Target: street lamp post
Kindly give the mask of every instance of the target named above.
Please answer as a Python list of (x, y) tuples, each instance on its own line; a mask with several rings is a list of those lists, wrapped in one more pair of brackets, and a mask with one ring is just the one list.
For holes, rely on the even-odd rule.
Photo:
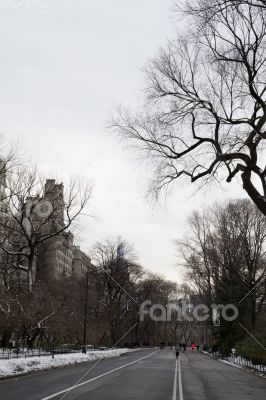
[(89, 274), (89, 270), (87, 265), (86, 282), (85, 291), (85, 295), (84, 314), (84, 318), (83, 337), (83, 344), (82, 353), (85, 353), (86, 355), (87, 350), (86, 345), (87, 347), (87, 320), (88, 302), (88, 290)]

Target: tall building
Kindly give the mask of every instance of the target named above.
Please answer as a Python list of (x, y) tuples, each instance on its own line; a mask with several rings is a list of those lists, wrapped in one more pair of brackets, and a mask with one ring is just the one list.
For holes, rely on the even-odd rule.
[(73, 258), (72, 267), (73, 275), (79, 278), (81, 278), (85, 276), (87, 272), (88, 271), (86, 270), (92, 266), (90, 257), (88, 256), (82, 251), (81, 250), (79, 246), (74, 246), (73, 249)]
[(64, 232), (56, 236), (50, 238), (45, 241), (39, 254), (37, 264), (38, 262), (38, 280), (47, 279), (58, 279), (66, 277), (71, 277), (72, 273), (73, 251), (73, 235), (69, 232)]
[[(38, 259), (38, 279), (48, 278), (49, 279), (59, 279), (63, 277), (70, 277), (72, 274), (73, 250), (73, 242), (74, 238), (71, 232), (63, 231), (63, 232), (44, 241), (40, 247)], [(47, 201), (51, 206), (52, 212), (51, 218), (47, 222), (42, 229), (42, 234), (51, 234), (65, 227), (64, 215), (65, 211), (64, 196), (64, 187), (62, 183), (58, 185), (54, 179), (47, 179), (45, 186), (43, 199)]]
[(12, 264), (16, 261), (15, 257), (5, 252), (3, 248), (7, 248), (8, 250), (12, 250), (12, 249), (7, 240), (9, 233), (9, 222), (8, 209), (6, 188), (6, 163), (2, 160), (0, 160), (0, 239), (1, 243), (0, 250), (0, 285), (9, 286), (11, 278), (15, 271), (11, 268)]
[(50, 204), (52, 211), (52, 216), (53, 221), (57, 224), (57, 228), (60, 227), (64, 227), (65, 222), (64, 221), (65, 213), (64, 192), (64, 188), (63, 183), (57, 184), (55, 180), (56, 179), (47, 179), (45, 185), (43, 198)]
[[(23, 232), (28, 230), (27, 234), (33, 237), (33, 242), (40, 237), (40, 242), (35, 249), (35, 255), (32, 268), (32, 275), (33, 283), (36, 279), (39, 281), (66, 278), (73, 276), (81, 277), (85, 275), (90, 262), (90, 258), (80, 250), (79, 246), (74, 246), (74, 239), (73, 234), (69, 231), (65, 230), (65, 216), (64, 187), (62, 183), (58, 184), (55, 179), (48, 179), (45, 184), (42, 195), (28, 197), (21, 206), (21, 211), (18, 209), (18, 217), (21, 213), (23, 224), (19, 225), (17, 229), (13, 229), (17, 223), (17, 218), (8, 213), (8, 207), (6, 203), (6, 187), (5, 182), (6, 178), (3, 165), (0, 159), (0, 212), (0, 240), (5, 241), (5, 247), (10, 246), (10, 250), (15, 251), (24, 247), (25, 254), (29, 251), (26, 238)], [(14, 278), (14, 282), (18, 281), (22, 283), (27, 281), (27, 271), (28, 261), (27, 257), (19, 256), (10, 256), (2, 249), (0, 252), (0, 281), (6, 281)], [(45, 241), (41, 240), (47, 235), (48, 237)], [(61, 233), (56, 233), (61, 230)], [(19, 276), (17, 280), (17, 273)]]

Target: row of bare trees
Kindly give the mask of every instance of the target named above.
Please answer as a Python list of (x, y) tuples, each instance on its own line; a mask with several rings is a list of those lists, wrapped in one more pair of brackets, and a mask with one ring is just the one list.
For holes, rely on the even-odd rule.
[(48, 179), (39, 172), (37, 168), (26, 163), (18, 156), (16, 151), (12, 151), (8, 157), (1, 161), (0, 181), (0, 330), (3, 345), (7, 345), (10, 339), (15, 340), (19, 346), (35, 346), (39, 344), (53, 345), (57, 343), (67, 343), (82, 344), (84, 328), (84, 310), (87, 290), (87, 324), (88, 340), (93, 344), (104, 344), (113, 345), (118, 342), (157, 344), (177, 335), (177, 329), (164, 323), (156, 323), (148, 318), (141, 324), (139, 314), (139, 308), (142, 302), (149, 299), (154, 303), (165, 304), (177, 296), (177, 285), (145, 271), (138, 263), (132, 246), (120, 238), (96, 243), (91, 251), (92, 263), (88, 271), (88, 286), (86, 286), (86, 276), (56, 277), (52, 280), (44, 272), (45, 257), (50, 256), (44, 250), (48, 244), (65, 234), (72, 235), (78, 225), (92, 194), (92, 186), (76, 178), (65, 184), (55, 184), (54, 180)]
[(33, 287), (32, 293), (14, 286), (8, 291), (1, 286), (2, 301), (0, 310), (1, 320), (0, 330), (3, 337), (2, 344), (6, 346), (11, 337), (19, 346), (54, 346), (65, 343), (70, 343), (78, 347), (83, 344), (85, 302), (87, 289), (88, 303), (86, 319), (87, 323), (87, 343), (97, 345), (120, 346), (126, 344), (131, 345), (138, 344), (157, 345), (162, 342), (175, 342), (185, 335), (175, 321), (168, 323), (161, 321), (155, 321), (148, 317), (142, 322), (139, 314), (140, 306), (144, 301), (149, 300), (154, 304), (158, 304), (166, 306), (168, 302), (176, 300), (180, 293), (176, 284), (144, 270), (137, 261), (132, 247), (122, 238), (95, 243), (92, 252), (92, 264), (88, 270), (88, 288), (85, 277), (74, 276), (67, 278), (50, 281), (39, 281)]
[[(126, 341), (135, 344), (157, 345), (161, 344), (168, 345), (183, 342), (187, 344), (199, 336), (198, 324), (196, 320), (187, 320), (177, 313), (175, 309), (182, 301), (188, 305), (194, 290), (186, 285), (179, 285), (160, 276), (147, 271), (141, 267), (138, 263), (132, 246), (119, 237), (117, 240), (108, 240), (104, 242), (96, 242), (92, 252), (92, 259), (97, 271), (98, 287), (101, 293), (99, 304), (106, 325), (105, 336), (100, 339), (113, 344), (126, 336)], [(147, 315), (151, 307), (155, 307), (153, 313), (142, 317), (141, 312), (145, 303)], [(168, 311), (172, 304), (173, 312)]]
[[(44, 250), (49, 241), (60, 237), (64, 234), (72, 234), (80, 222), (80, 217), (84, 212), (92, 194), (92, 185), (77, 177), (70, 180), (64, 185), (58, 185), (55, 180), (48, 179), (34, 166), (19, 155), (19, 148), (10, 148), (2, 146), (0, 165), (0, 329), (4, 344), (12, 334), (23, 343), (40, 339), (45, 332), (45, 325), (56, 314), (58, 323), (54, 336), (60, 327), (58, 316), (68, 315), (67, 307), (70, 303), (70, 299), (67, 299), (67, 288), (73, 284), (64, 279), (60, 282), (49, 282), (45, 278), (42, 270)], [(67, 327), (63, 325), (62, 330)], [(77, 281), (73, 285), (78, 285)]]
[(148, 300), (153, 304), (158, 304), (166, 306), (168, 302), (176, 300), (180, 292), (177, 284), (167, 280), (160, 276), (151, 273), (142, 268), (137, 261), (133, 247), (123, 239), (119, 238), (115, 240), (107, 240), (103, 242), (97, 242), (94, 247), (92, 253), (92, 260), (98, 271), (98, 283), (101, 293), (100, 305), (103, 313), (107, 329), (105, 330), (106, 339), (113, 344), (118, 342), (126, 334), (124, 341), (133, 344), (138, 344), (157, 345), (161, 342), (169, 342), (171, 334), (169, 325), (166, 333), (166, 326), (164, 321), (154, 321), (150, 317), (141, 322), (140, 313), (141, 304)]
[[(143, 104), (136, 113), (123, 108), (114, 119), (112, 125), (121, 138), (132, 151), (138, 151), (142, 156), (150, 161), (154, 174), (149, 190), (156, 198), (172, 184), (186, 179), (203, 184), (213, 181), (232, 183), (239, 177), (244, 190), (251, 201), (232, 202), (225, 207), (217, 207), (208, 212), (194, 214), (190, 221), (190, 237), (179, 245), (188, 271), (188, 275), (205, 304), (220, 303), (235, 303), (241, 310), (241, 320), (251, 331), (256, 329), (259, 315), (265, 301), (265, 227), (266, 205), (266, 167), (265, 160), (266, 114), (266, 0), (185, 0), (176, 2), (177, 22), (177, 35), (149, 61), (145, 70), (146, 85)], [(241, 324), (234, 327), (223, 325), (217, 335), (232, 337), (228, 340), (232, 345), (236, 337), (241, 335)]]
[(179, 250), (185, 262), (186, 274), (192, 285), (194, 291), (199, 294), (202, 301), (209, 307), (213, 304), (234, 304), (240, 311), (239, 317), (236, 321), (228, 323), (222, 320), (220, 329), (216, 332), (218, 343), (226, 343), (227, 338), (232, 347), (235, 341), (246, 333), (239, 324), (240, 323), (250, 332), (261, 331), (265, 315), (266, 283), (266, 217), (248, 200), (236, 200), (222, 206), (215, 205), (210, 210), (193, 213), (189, 221), (189, 230), (185, 239), (178, 242)]

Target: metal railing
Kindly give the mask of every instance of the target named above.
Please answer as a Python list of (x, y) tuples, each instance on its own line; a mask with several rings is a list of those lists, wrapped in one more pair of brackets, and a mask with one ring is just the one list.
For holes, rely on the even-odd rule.
[[(77, 349), (68, 348), (57, 346), (54, 347), (40, 348), (29, 349), (25, 348), (21, 348), (17, 349), (15, 348), (11, 349), (5, 348), (0, 349), (0, 359), (5, 360), (17, 358), (39, 357), (52, 355), (52, 356), (60, 354), (81, 353), (83, 348)], [(108, 350), (107, 348), (99, 347), (93, 348), (87, 348), (87, 352), (94, 351), (101, 351)]]
[(4, 349), (0, 350), (0, 359), (6, 359), (20, 358), (37, 357), (46, 356), (56, 354), (61, 354), (76, 353), (80, 352), (80, 350), (76, 350), (60, 348), (39, 348), (37, 349)]
[(221, 359), (219, 360), (227, 361), (238, 366), (246, 368), (261, 373), (266, 374), (266, 363), (261, 360), (255, 359), (248, 359), (242, 356), (239, 356), (235, 354), (231, 354), (230, 356), (223, 356), (221, 353), (217, 352), (203, 351), (201, 352), (207, 354), (217, 359)]
[(243, 367), (260, 372), (261, 373), (266, 373), (266, 366), (265, 362), (261, 361), (262, 360), (248, 359), (241, 356), (235, 355), (231, 355), (228, 357), (218, 357), (224, 360), (239, 366)]

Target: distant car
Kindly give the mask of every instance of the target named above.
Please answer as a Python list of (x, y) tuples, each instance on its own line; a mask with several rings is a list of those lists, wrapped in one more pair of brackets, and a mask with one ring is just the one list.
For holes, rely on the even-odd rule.
[(107, 349), (107, 347), (103, 346), (99, 347), (99, 350), (102, 351), (106, 351)]

